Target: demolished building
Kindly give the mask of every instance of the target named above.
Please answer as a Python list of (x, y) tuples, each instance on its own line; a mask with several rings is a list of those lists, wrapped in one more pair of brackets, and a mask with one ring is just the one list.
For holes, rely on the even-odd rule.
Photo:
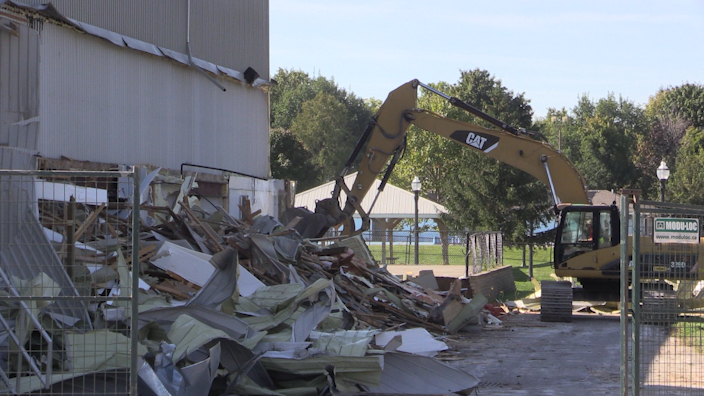
[[(247, 394), (395, 393), (400, 394), (468, 392), (478, 384), (476, 378), (432, 358), (448, 348), (437, 336), (454, 333), (479, 319), (488, 299), (476, 294), (468, 300), (459, 280), (447, 291), (432, 290), (409, 281), (403, 282), (376, 264), (361, 238), (348, 238), (332, 244), (302, 240), (291, 224), (283, 225), (270, 216), (247, 213), (239, 220), (220, 208), (212, 213), (202, 210), (195, 185), (183, 195), (173, 193), (165, 205), (154, 205), (154, 193), (162, 178), (158, 171), (136, 192), (130, 202), (105, 202), (111, 185), (140, 180), (127, 172), (0, 171), (2, 196), (13, 197), (28, 215), (12, 214), (3, 206), (5, 224), (11, 230), (0, 246), (2, 285), (4, 310), (0, 311), (5, 336), (0, 370), (6, 393), (77, 391), (77, 387), (97, 392), (109, 385), (126, 394), (130, 391), (130, 373), (139, 373), (132, 377), (140, 394), (174, 395)], [(29, 256), (27, 263), (6, 258)], [(429, 376), (443, 376), (442, 382), (428, 381)], [(16, 272), (24, 267), (37, 268), (32, 272)]]

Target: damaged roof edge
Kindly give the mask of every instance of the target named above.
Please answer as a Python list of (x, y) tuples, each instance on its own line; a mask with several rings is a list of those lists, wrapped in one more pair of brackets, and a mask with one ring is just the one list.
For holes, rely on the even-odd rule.
[[(28, 5), (14, 0), (0, 0), (0, 5), (6, 5), (26, 12), (30, 12), (64, 25), (68, 25), (82, 32), (105, 40), (115, 45), (146, 53), (155, 56), (168, 58), (186, 66), (191, 66), (186, 54), (164, 48), (102, 28), (69, 18), (59, 13), (51, 3), (35, 6)], [(193, 57), (193, 62), (196, 66), (212, 75), (245, 84), (244, 73), (194, 57)], [(271, 81), (259, 78), (250, 83), (253, 88), (261, 89), (273, 85)]]

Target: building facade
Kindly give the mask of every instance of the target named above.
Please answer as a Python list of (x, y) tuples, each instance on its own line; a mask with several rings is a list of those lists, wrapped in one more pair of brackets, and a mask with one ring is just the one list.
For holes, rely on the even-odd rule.
[[(234, 193), (222, 197), (225, 204), (239, 202), (241, 177), (250, 178), (258, 184), (274, 183), (266, 191), (280, 189), (281, 182), (269, 182), (269, 48), (268, 1), (254, 0), (121, 0), (117, 1), (55, 0), (46, 4), (39, 0), (0, 0), (0, 145), (33, 151), (42, 157), (125, 165), (143, 165), (181, 171), (186, 163), (188, 171), (224, 176), (215, 181), (230, 185), (224, 190)], [(270, 197), (257, 193), (252, 208), (268, 204)], [(229, 174), (239, 175), (237, 182), (230, 182)]]

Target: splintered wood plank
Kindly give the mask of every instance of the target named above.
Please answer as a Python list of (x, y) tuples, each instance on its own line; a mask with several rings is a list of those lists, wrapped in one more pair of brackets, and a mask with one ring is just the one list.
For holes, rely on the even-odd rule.
[(208, 246), (212, 251), (220, 252), (225, 249), (221, 246), (222, 240), (214, 232), (210, 227), (203, 224), (185, 203), (180, 203), (183, 209), (186, 213), (188, 217), (195, 225), (201, 229), (206, 237), (211, 241), (213, 246)]
[(97, 209), (93, 211), (74, 234), (74, 240), (78, 240), (85, 232), (88, 228), (96, 219), (100, 212), (105, 208), (106, 204), (102, 203)]

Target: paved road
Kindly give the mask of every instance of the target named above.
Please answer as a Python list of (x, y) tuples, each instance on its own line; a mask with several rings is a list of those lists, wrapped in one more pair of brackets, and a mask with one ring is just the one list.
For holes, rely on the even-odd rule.
[(502, 330), (487, 330), (465, 333), (453, 344), (465, 358), (450, 364), (479, 378), (481, 382), (476, 394), (499, 396), (536, 395), (615, 395), (619, 394), (620, 376), (620, 327), (618, 315), (603, 316), (595, 315), (575, 315), (572, 323), (541, 323), (538, 314), (519, 314), (506, 319)]

